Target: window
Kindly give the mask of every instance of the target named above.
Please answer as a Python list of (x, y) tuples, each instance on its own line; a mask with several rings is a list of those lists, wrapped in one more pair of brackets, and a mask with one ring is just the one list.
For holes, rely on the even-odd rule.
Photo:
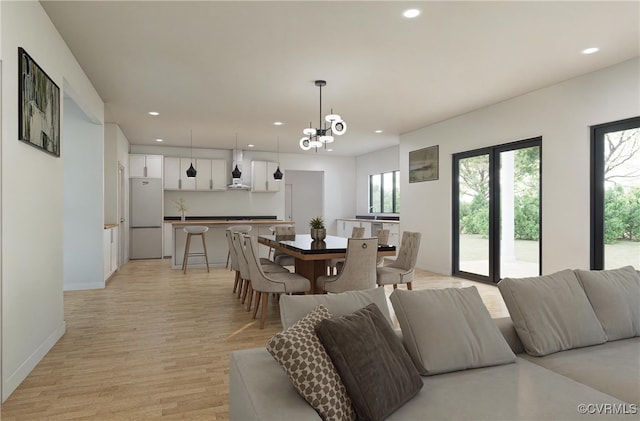
[(591, 269), (601, 270), (630, 265), (640, 268), (640, 117), (591, 127)]
[(399, 171), (393, 171), (380, 174), (369, 175), (369, 213), (400, 213), (400, 191)]

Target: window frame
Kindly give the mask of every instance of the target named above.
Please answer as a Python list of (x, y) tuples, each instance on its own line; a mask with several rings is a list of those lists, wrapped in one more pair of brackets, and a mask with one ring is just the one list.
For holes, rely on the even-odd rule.
[[(399, 188), (399, 184), (400, 170), (395, 170), (374, 174), (370, 174), (368, 179), (369, 187), (368, 213), (385, 214), (399, 214), (399, 209), (398, 211), (399, 204), (396, 199)], [(374, 196), (372, 178), (379, 175), (380, 179), (380, 196), (379, 194), (380, 207), (380, 211), (374, 211), (374, 207), (373, 200)], [(392, 208), (391, 212), (385, 212), (385, 199), (384, 201), (385, 191), (390, 190), (391, 196)], [(391, 185), (387, 187), (384, 181), (385, 174), (392, 174)]]

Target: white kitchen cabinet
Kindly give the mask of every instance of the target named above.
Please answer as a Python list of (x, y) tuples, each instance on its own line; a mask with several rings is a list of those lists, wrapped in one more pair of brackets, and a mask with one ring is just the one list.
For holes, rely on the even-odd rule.
[(119, 240), (119, 227), (115, 227), (111, 229), (112, 236), (111, 234), (110, 260), (111, 274), (118, 270), (118, 262)]
[(173, 232), (172, 223), (168, 223), (164, 222), (163, 225), (163, 256), (168, 257), (172, 256), (173, 243)]
[(219, 191), (226, 190), (227, 186), (227, 173), (226, 160), (222, 159), (197, 159), (195, 164), (197, 172), (195, 185), (197, 191)]
[(129, 178), (162, 178), (163, 172), (163, 155), (158, 155), (131, 154), (129, 157)]
[(278, 167), (278, 163), (265, 161), (252, 161), (252, 183), (251, 187), (253, 192), (279, 192), (281, 181), (274, 179), (273, 174)]
[(187, 190), (196, 191), (196, 177), (191, 178), (187, 177), (186, 172), (193, 162), (195, 168), (196, 166), (196, 160), (189, 158), (165, 157), (164, 174), (164, 190)]

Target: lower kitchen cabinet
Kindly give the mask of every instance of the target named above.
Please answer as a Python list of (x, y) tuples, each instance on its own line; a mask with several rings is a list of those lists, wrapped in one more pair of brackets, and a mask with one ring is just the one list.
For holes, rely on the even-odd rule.
[(117, 271), (118, 267), (118, 260), (119, 242), (118, 237), (119, 233), (118, 226), (107, 228), (105, 228), (103, 234), (103, 260), (104, 280), (106, 281), (111, 275)]

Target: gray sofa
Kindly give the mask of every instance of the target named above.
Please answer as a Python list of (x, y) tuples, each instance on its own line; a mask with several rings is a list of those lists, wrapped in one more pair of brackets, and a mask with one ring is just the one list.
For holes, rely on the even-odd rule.
[[(589, 413), (593, 419), (640, 419), (640, 340), (638, 336), (603, 342), (589, 346), (577, 346), (550, 352), (543, 356), (530, 356), (531, 338), (523, 343), (522, 319), (501, 318), (492, 320), (515, 356), (512, 362), (473, 363), (479, 368), (457, 369), (442, 373), (422, 376), (423, 387), (414, 397), (386, 418), (390, 420), (584, 420)], [(283, 370), (264, 347), (232, 352), (230, 362), (230, 420), (287, 420), (320, 419), (315, 410), (300, 396)], [(335, 317), (346, 314), (374, 301), (391, 322), (388, 305), (381, 289), (333, 295), (282, 297), (280, 302), (282, 323), (285, 329), (319, 304), (324, 304)], [(417, 326), (406, 325), (406, 308), (396, 306), (400, 298), (414, 298), (418, 295), (391, 296), (401, 326), (406, 348), (413, 358), (430, 345), (420, 338), (420, 332), (408, 332)], [(515, 296), (520, 294), (517, 284), (528, 281), (510, 280), (500, 287), (511, 314), (527, 309), (513, 307), (515, 303), (505, 296), (508, 287)], [(630, 278), (632, 292), (627, 291), (624, 298), (640, 309), (640, 301), (636, 301), (634, 282), (640, 282), (640, 275), (634, 271), (636, 279)], [(576, 341), (571, 329), (560, 320), (560, 336), (566, 332), (570, 341)], [(563, 346), (556, 333), (545, 331), (554, 346)], [(559, 306), (567, 306), (567, 298), (554, 290)], [(564, 273), (561, 277), (575, 283), (570, 274)], [(527, 295), (527, 302), (536, 302), (536, 296)], [(445, 329), (440, 343), (448, 343)], [(476, 342), (473, 334), (461, 333)], [(567, 297), (577, 294), (569, 288)], [(441, 333), (430, 331), (427, 338)], [(416, 294), (420, 292), (403, 291), (403, 294)], [(420, 315), (424, 305), (413, 314)], [(447, 302), (437, 295), (438, 302)], [(579, 278), (580, 289), (585, 287)], [(528, 328), (534, 329), (532, 321)]]

